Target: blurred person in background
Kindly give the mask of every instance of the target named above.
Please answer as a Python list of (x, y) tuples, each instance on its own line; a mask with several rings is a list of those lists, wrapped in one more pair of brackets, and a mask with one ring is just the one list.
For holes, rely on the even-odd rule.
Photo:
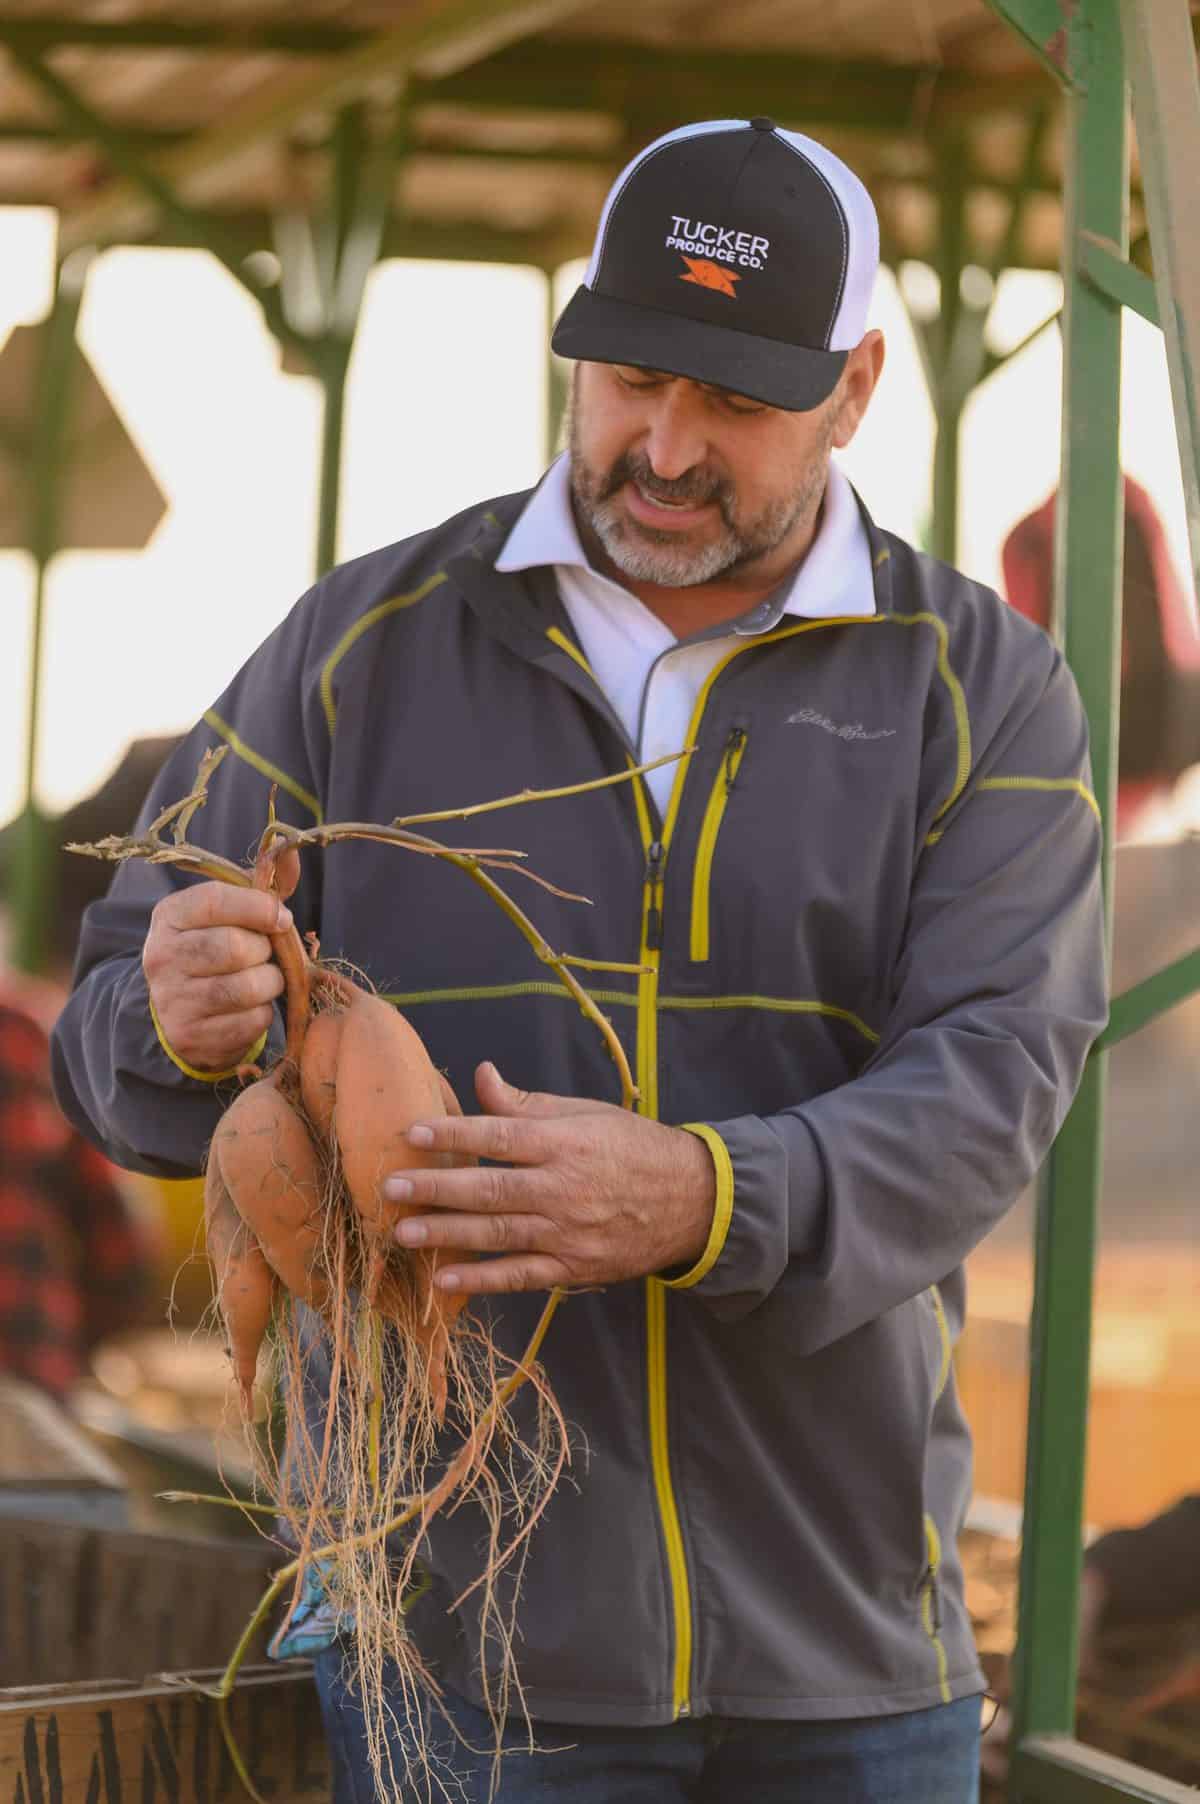
[[(1121, 668), (1121, 726), (1118, 760), (1117, 834), (1124, 839), (1134, 832), (1150, 804), (1165, 797), (1177, 777), (1200, 758), (1200, 638), (1192, 629), (1187, 597), (1173, 563), (1163, 524), (1148, 493), (1128, 476), (1124, 478), (1125, 523)], [(1010, 530), (1002, 549), (1003, 582), (1008, 602), (1022, 614), (1049, 631), (1053, 589), (1054, 541), (1057, 491)]]
[[(1200, 1698), (1200, 1649), (1193, 1638), (1174, 1639), (1167, 1632), (1191, 1618), (1200, 1619), (1200, 1494), (1189, 1494), (1144, 1524), (1107, 1531), (1084, 1550), (1078, 1616), (1080, 1685), (1105, 1694), (1118, 1678), (1122, 1681), (1121, 1710), (1126, 1723), (1185, 1698)], [(1002, 1704), (983, 1739), (981, 1765), (985, 1777), (997, 1786), (1007, 1783), (1012, 1723), (1007, 1707)], [(1134, 1648), (1133, 1663), (1111, 1664), (1110, 1654), (1130, 1633), (1155, 1635), (1155, 1671), (1149, 1679), (1141, 1670), (1142, 1659)], [(1002, 1696), (1007, 1692), (1007, 1679), (999, 1687)]]
[[(123, 1178), (67, 1121), (52, 1095), (48, 1037), (68, 989), (84, 908), (106, 892), (113, 867), (62, 851), (65, 843), (101, 837), (132, 822), (156, 772), (176, 740), (160, 738), (137, 742), (102, 788), (49, 825), (56, 856), (54, 892), (57, 901), (49, 932), (48, 970), (38, 979), (16, 972), (0, 957), (0, 1373), (28, 1380), (63, 1403), (86, 1370), (90, 1351), (108, 1336), (162, 1317), (164, 1302), (155, 1295), (159, 1250), (146, 1215), (132, 1207)], [(17, 820), (0, 831), (0, 909), (11, 897), (20, 836)]]

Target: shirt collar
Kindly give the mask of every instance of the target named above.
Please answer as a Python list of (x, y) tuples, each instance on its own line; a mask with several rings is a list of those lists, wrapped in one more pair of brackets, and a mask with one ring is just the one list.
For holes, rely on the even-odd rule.
[[(806, 618), (852, 615), (869, 616), (876, 613), (868, 538), (854, 491), (842, 470), (831, 461), (817, 534), (790, 581), (723, 630), (753, 633), (770, 630), (785, 613)], [(511, 572), (543, 566), (565, 565), (601, 575), (590, 565), (580, 539), (570, 499), (569, 454), (563, 453), (550, 467), (521, 512), (495, 562), (496, 571)]]

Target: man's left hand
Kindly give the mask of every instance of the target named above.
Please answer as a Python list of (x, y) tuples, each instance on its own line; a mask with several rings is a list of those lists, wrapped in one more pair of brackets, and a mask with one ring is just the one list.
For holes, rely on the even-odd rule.
[(414, 1149), (498, 1161), (498, 1165), (412, 1170), (388, 1176), (383, 1189), (389, 1200), (429, 1213), (410, 1214), (394, 1231), (400, 1246), (485, 1256), (440, 1264), (435, 1281), (441, 1289), (487, 1293), (601, 1285), (695, 1264), (707, 1244), (716, 1198), (715, 1172), (709, 1150), (700, 1138), (602, 1102), (519, 1091), (506, 1083), (492, 1064), (484, 1063), (476, 1072), (476, 1091), (485, 1114), (471, 1117), (446, 1117), (412, 1125), (407, 1137)]

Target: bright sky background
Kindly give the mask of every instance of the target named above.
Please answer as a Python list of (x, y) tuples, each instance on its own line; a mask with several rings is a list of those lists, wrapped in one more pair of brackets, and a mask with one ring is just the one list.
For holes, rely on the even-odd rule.
[[(79, 331), (86, 353), (171, 504), (147, 550), (132, 554), (63, 553), (50, 572), (39, 780), (42, 803), (57, 811), (97, 785), (133, 736), (188, 727), (312, 579), (320, 409), (312, 380), (280, 374), (278, 352), (253, 301), (206, 253), (120, 250), (99, 258), (89, 277)], [(477, 499), (528, 485), (544, 467), (546, 298), (542, 277), (528, 269), (390, 263), (376, 270), (369, 286), (349, 390), (340, 555), (348, 558), (427, 526)], [(964, 422), (961, 564), (968, 573), (999, 586), (999, 550), (1007, 529), (1055, 486), (1058, 460), (1060, 349), (1051, 331), (975, 395)], [(877, 287), (872, 318), (889, 339), (888, 365), (867, 421), (842, 461), (880, 523), (917, 538), (928, 515), (932, 416), (906, 319), (893, 283), (885, 273)], [(1159, 503), (1180, 571), (1187, 569), (1184, 505), (1160, 334), (1126, 313), (1124, 461)], [(32, 573), (28, 558), (0, 553), (0, 821), (21, 804)], [(0, 338), (49, 306), (51, 216), (36, 210), (0, 209)], [(1002, 282), (993, 323), (996, 342), (1011, 345), (1058, 304), (1058, 278), (1017, 272)]]

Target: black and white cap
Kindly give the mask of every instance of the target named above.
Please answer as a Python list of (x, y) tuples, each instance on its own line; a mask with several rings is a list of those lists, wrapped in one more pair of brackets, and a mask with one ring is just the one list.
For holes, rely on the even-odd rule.
[(587, 274), (556, 324), (552, 348), (563, 357), (655, 369), (709, 383), (786, 410), (809, 410), (830, 396), (850, 350), (863, 335), (879, 257), (878, 221), (864, 185), (838, 157), (812, 139), (757, 118), (693, 123), (658, 138), (626, 167), (607, 196)]

